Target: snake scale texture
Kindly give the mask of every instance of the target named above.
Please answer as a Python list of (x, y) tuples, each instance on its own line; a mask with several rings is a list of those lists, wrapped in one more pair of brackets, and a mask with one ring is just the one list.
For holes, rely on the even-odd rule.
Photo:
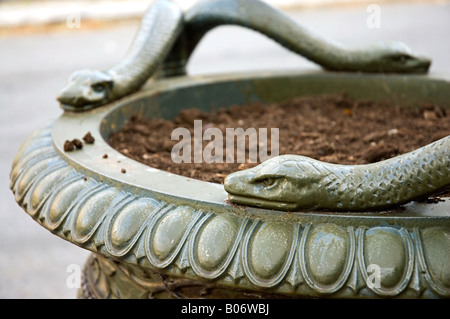
[(284, 155), (272, 158), (253, 168), (236, 172), (228, 176), (225, 181), (225, 189), (229, 194), (230, 201), (235, 203), (266, 208), (292, 211), (296, 210), (313, 209), (348, 211), (377, 210), (385, 209), (419, 199), (442, 190), (450, 186), (450, 135), (414, 151), (387, 160), (365, 165), (341, 165), (326, 163), (302, 156), (290, 155)]
[[(200, 0), (184, 12), (175, 2), (168, 0), (155, 0), (143, 18), (140, 29), (125, 58), (109, 70), (81, 70), (73, 73), (67, 86), (60, 92), (58, 99), (65, 110), (74, 111), (85, 111), (117, 100), (139, 90), (149, 78), (165, 75), (183, 74), (189, 58), (198, 44), (207, 32), (220, 25), (237, 25), (262, 33), (286, 48), (314, 62), (328, 70), (352, 72), (413, 73), (426, 73), (431, 63), (430, 59), (414, 52), (404, 44), (398, 42), (382, 43), (355, 48), (349, 48), (319, 35), (301, 25), (280, 11), (259, 0)], [(375, 209), (406, 202), (447, 186), (449, 182), (449, 137), (411, 153), (384, 162), (360, 166), (343, 166), (324, 163), (306, 158), (287, 155), (272, 159), (251, 170), (232, 174), (224, 182), (232, 202), (263, 207), (289, 210), (307, 208), (318, 208), (338, 210), (356, 210)]]
[(142, 20), (141, 26), (125, 58), (112, 68), (106, 71), (92, 70), (82, 70), (74, 72), (70, 77), (68, 85), (60, 92), (58, 99), (64, 109), (72, 111), (83, 111), (114, 101), (137, 91), (153, 76), (181, 74), (185, 71), (185, 66), (194, 50), (205, 34), (216, 27), (223, 25), (238, 25), (259, 32), (288, 49), (306, 58), (328, 70), (353, 72), (414, 73), (426, 73), (431, 63), (430, 59), (413, 51), (403, 43), (398, 42), (380, 43), (354, 48), (349, 48), (319, 35), (305, 27), (280, 11), (259, 0), (201, 0), (184, 12), (177, 4), (169, 0), (155, 0)]

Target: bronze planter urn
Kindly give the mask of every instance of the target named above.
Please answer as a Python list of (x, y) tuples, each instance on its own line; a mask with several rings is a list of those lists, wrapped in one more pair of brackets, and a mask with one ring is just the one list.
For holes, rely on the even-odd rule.
[[(135, 113), (147, 118), (173, 118), (183, 109), (198, 107), (207, 110), (260, 101), (265, 103), (281, 101), (294, 97), (346, 92), (350, 97), (392, 102), (403, 107), (414, 108), (426, 101), (450, 109), (450, 82), (448, 78), (426, 74), (430, 61), (398, 44), (392, 46), (363, 48), (351, 51), (319, 39), (276, 10), (258, 1), (201, 1), (185, 13), (170, 1), (160, 0), (154, 2), (143, 20), (142, 27), (126, 59), (109, 71), (81, 71), (74, 74), (59, 98), (65, 113), (35, 131), (22, 145), (13, 163), (10, 185), (17, 202), (39, 224), (61, 238), (92, 252), (85, 266), (79, 298), (293, 298), (304, 297), (347, 298), (450, 298), (450, 198), (432, 204), (412, 200), (415, 195), (422, 195), (449, 186), (450, 159), (449, 136), (410, 154), (369, 167), (353, 167), (345, 177), (366, 178), (369, 173), (382, 180), (374, 180), (375, 188), (361, 192), (377, 193), (381, 201), (378, 206), (361, 203), (350, 205), (345, 197), (351, 192), (349, 179), (342, 180), (344, 191), (331, 201), (331, 195), (317, 195), (315, 205), (304, 203), (298, 193), (272, 197), (262, 187), (250, 195), (246, 186), (255, 170), (236, 172), (227, 177), (223, 185), (196, 180), (153, 168), (122, 155), (106, 142), (110, 134), (116, 131)], [(191, 77), (184, 72), (190, 54), (205, 33), (215, 26), (226, 23), (237, 24), (262, 32), (294, 51), (323, 66), (327, 70), (315, 72), (279, 72)], [(295, 169), (304, 165), (328, 165), (301, 158), (288, 159), (301, 164), (283, 168), (286, 158), (278, 158), (268, 175), (283, 171), (281, 181), (294, 183)], [(88, 131), (93, 139), (80, 149), (64, 150), (66, 140), (81, 139)], [(409, 183), (397, 181), (397, 173), (410, 177)], [(320, 194), (319, 184), (307, 186), (313, 194)], [(416, 178), (427, 181), (422, 188)], [(318, 209), (327, 201), (326, 210)]]

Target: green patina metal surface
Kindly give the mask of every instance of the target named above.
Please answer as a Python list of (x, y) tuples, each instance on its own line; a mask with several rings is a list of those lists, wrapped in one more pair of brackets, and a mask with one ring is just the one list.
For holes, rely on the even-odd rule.
[[(117, 103), (82, 113), (66, 112), (59, 118), (35, 132), (23, 145), (14, 162), (11, 177), (11, 187), (19, 204), (41, 225), (62, 238), (102, 256), (110, 258), (133, 273), (133, 287), (139, 287), (139, 292), (127, 291), (135, 296), (155, 293), (143, 279), (159, 274), (188, 281), (185, 285), (205, 285), (219, 289), (253, 292), (267, 296), (272, 295), (290, 297), (309, 296), (349, 298), (396, 297), (417, 298), (450, 297), (448, 265), (450, 261), (450, 200), (433, 204), (413, 202), (397, 209), (374, 212), (319, 212), (311, 210), (287, 213), (282, 211), (231, 205), (227, 202), (227, 193), (221, 185), (195, 180), (154, 169), (123, 156), (106, 143), (106, 137), (137, 111), (148, 117), (173, 117), (179, 109), (195, 106), (210, 109), (257, 100), (287, 99), (295, 94), (299, 86), (315, 85), (314, 79), (320, 78), (321, 88), (316, 94), (347, 88), (345, 81), (359, 75), (341, 73), (323, 74), (279, 73), (267, 74), (232, 75), (200, 78), (181, 77), (154, 82), (143, 90)], [(392, 96), (402, 105), (417, 106), (419, 101), (427, 101), (448, 108), (450, 85), (447, 79), (430, 76), (408, 77), (413, 89), (410, 95), (397, 95), (408, 86), (402, 75), (364, 75), (367, 84), (378, 82), (371, 94), (377, 91), (387, 100)], [(63, 152), (64, 140), (83, 136), (89, 130), (96, 141), (74, 152)], [(368, 266), (373, 264), (380, 266), (380, 286), (367, 286), (370, 275)], [(109, 276), (105, 262), (99, 262), (110, 285), (116, 286), (125, 281), (119, 273)], [(363, 88), (362, 83), (357, 89), (345, 91), (351, 96)], [(98, 297), (112, 292), (104, 286)], [(389, 95), (383, 88), (382, 79), (389, 88)], [(275, 88), (271, 97), (267, 87)], [(127, 289), (125, 284), (122, 295), (126, 296)], [(282, 96), (277, 87), (284, 87)]]
[(280, 156), (267, 160), (256, 167), (231, 174), (227, 176), (224, 183), (225, 189), (229, 194), (229, 198), (232, 202), (246, 205), (291, 211), (310, 209), (324, 209), (332, 211), (363, 211), (385, 209), (398, 206), (442, 191), (450, 186), (450, 135), (414, 151), (386, 160), (375, 163), (363, 165), (340, 165), (327, 163), (303, 156), (291, 155)]
[[(277, 102), (299, 96), (329, 93), (346, 93), (349, 97), (391, 102), (402, 107), (417, 107), (425, 101), (450, 109), (450, 83), (448, 78), (429, 75), (383, 74), (387, 72), (426, 73), (431, 61), (398, 43), (350, 50), (318, 36), (262, 2), (254, 0), (237, 0), (201, 1), (185, 13), (169, 0), (156, 0), (148, 11), (129, 54), (121, 63), (106, 72), (84, 71), (75, 73), (59, 97), (66, 112), (60, 117), (36, 130), (23, 144), (13, 162), (10, 185), (16, 200), (34, 220), (56, 235), (95, 254), (87, 263), (81, 297), (109, 298), (186, 297), (193, 296), (242, 298), (246, 296), (270, 297), (405, 298), (450, 298), (450, 202), (448, 198), (435, 204), (412, 202), (378, 211), (349, 212), (330, 208), (328, 212), (316, 211), (313, 207), (291, 212), (230, 204), (224, 186), (179, 176), (144, 165), (122, 155), (107, 144), (107, 137), (136, 113), (149, 118), (174, 118), (180, 110), (193, 107), (209, 110), (257, 101)], [(183, 75), (190, 55), (206, 32), (221, 24), (236, 24), (258, 31), (329, 70), (354, 72), (340, 72), (241, 74), (201, 77), (178, 76), (166, 80), (163, 76)], [(436, 187), (445, 186), (448, 180), (448, 141), (441, 149), (433, 149), (431, 154), (444, 158), (443, 167), (432, 164), (426, 174), (443, 170), (447, 179)], [(89, 131), (96, 141), (71, 152), (64, 152), (64, 141), (83, 137)], [(378, 269), (378, 284), (372, 285), (372, 266)], [(153, 81), (144, 85), (151, 76)]]
[(380, 73), (426, 73), (431, 63), (430, 59), (413, 51), (404, 44), (396, 42), (375, 44), (359, 48), (349, 48), (321, 36), (306, 28), (278, 10), (259, 0), (201, 0), (184, 12), (171, 0), (158, 0), (153, 2), (148, 11), (143, 17), (140, 29), (126, 57), (117, 65), (106, 71), (90, 70), (76, 71), (69, 79), (69, 83), (61, 92), (58, 98), (64, 108), (73, 111), (81, 111), (109, 103), (139, 90), (149, 78), (185, 74), (185, 67), (192, 53), (204, 35), (214, 28), (221, 25), (238, 25), (264, 34), (286, 48), (310, 60), (328, 70), (339, 71)]

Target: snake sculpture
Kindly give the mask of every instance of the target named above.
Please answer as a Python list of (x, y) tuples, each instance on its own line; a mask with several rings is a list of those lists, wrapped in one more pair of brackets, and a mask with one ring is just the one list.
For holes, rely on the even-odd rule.
[(217, 26), (229, 24), (242, 26), (262, 33), (293, 52), (297, 53), (329, 70), (338, 71), (421, 73), (427, 72), (431, 62), (428, 58), (413, 52), (406, 45), (397, 42), (376, 44), (359, 48), (348, 48), (320, 36), (302, 26), (280, 11), (258, 0), (202, 0), (184, 12), (177, 4), (169, 0), (155, 0), (143, 18), (141, 26), (129, 51), (121, 62), (107, 71), (83, 70), (74, 72), (69, 79), (69, 83), (60, 93), (58, 99), (64, 109), (72, 111), (83, 111), (117, 100), (138, 90), (153, 76), (163, 73), (184, 73), (183, 68), (197, 45), (206, 33)]
[(288, 211), (311, 209), (347, 211), (377, 210), (385, 209), (419, 199), (445, 189), (450, 186), (450, 135), (426, 146), (405, 154), (389, 159), (375, 163), (363, 165), (341, 165), (326, 163), (303, 156), (291, 155), (285, 155), (274, 157), (252, 168), (236, 172), (227, 176), (224, 183), (225, 190), (229, 193), (229, 200), (234, 203)]
[[(151, 78), (159, 75), (183, 74), (188, 60), (197, 45), (206, 33), (217, 26), (229, 24), (242, 26), (262, 33), (288, 49), (303, 56), (328, 70), (358, 72), (427, 73), (431, 62), (428, 58), (413, 52), (404, 44), (396, 42), (379, 44), (351, 49), (319, 36), (296, 22), (281, 12), (258, 0), (201, 0), (185, 12), (175, 3), (169, 0), (155, 0), (143, 18), (139, 31), (128, 53), (121, 62), (107, 71), (85, 70), (74, 72), (58, 97), (64, 110), (83, 111), (115, 101), (140, 89)], [(418, 150), (380, 163), (357, 166), (334, 165), (299, 156), (287, 155), (273, 158), (252, 169), (231, 174), (225, 179), (225, 189), (229, 194), (231, 202), (262, 207), (288, 210), (305, 209), (359, 210), (376, 209), (409, 201), (448, 186), (450, 182), (449, 152), (450, 146), (450, 136)]]

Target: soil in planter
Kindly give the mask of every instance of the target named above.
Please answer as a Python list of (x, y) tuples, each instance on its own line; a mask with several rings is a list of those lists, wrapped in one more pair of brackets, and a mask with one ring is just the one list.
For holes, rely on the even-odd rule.
[[(266, 105), (259, 103), (243, 106), (239, 106), (208, 112), (201, 112), (196, 109), (183, 110), (174, 120), (146, 119), (135, 115), (122, 127), (110, 136), (109, 144), (125, 155), (150, 166), (184, 176), (217, 183), (223, 183), (224, 177), (230, 173), (257, 165), (257, 163), (225, 163), (192, 163), (185, 163), (175, 164), (171, 157), (172, 149), (180, 140), (171, 140), (172, 131), (179, 127), (188, 128), (194, 138), (194, 120), (202, 120), (203, 131), (210, 127), (215, 127), (225, 132), (225, 128), (268, 128), (268, 150), (270, 150), (270, 128), (279, 128), (279, 154), (295, 154), (307, 156), (323, 161), (342, 164), (366, 164), (390, 158), (413, 150), (450, 134), (450, 113), (436, 105), (424, 103), (421, 108), (411, 109), (389, 104), (364, 100), (355, 100), (343, 95), (322, 95), (324, 96), (295, 98), (281, 103)], [(246, 143), (246, 152), (248, 161), (248, 143)], [(223, 145), (226, 146), (224, 132)], [(203, 141), (204, 146), (211, 141)]]

